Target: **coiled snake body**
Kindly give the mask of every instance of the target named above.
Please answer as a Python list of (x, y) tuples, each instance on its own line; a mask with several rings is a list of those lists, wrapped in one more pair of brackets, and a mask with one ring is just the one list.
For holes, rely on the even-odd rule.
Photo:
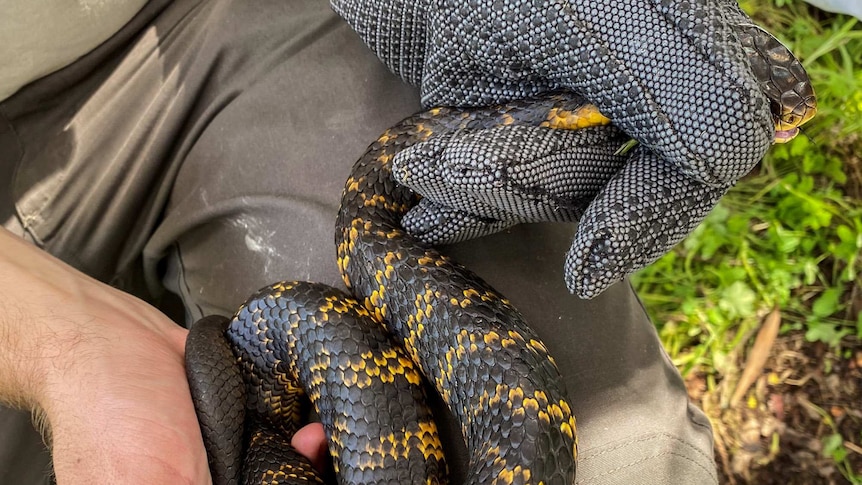
[[(248, 407), (265, 423), (281, 423), (281, 415), (299, 416), (296, 388), (304, 388), (316, 405), (317, 411), (328, 433), (336, 468), (342, 483), (444, 483), (442, 448), (430, 413), (424, 402), (421, 373), (436, 389), (460, 422), (472, 458), (469, 473), (471, 483), (534, 483), (572, 483), (575, 475), (576, 437), (574, 416), (566, 399), (561, 377), (546, 348), (509, 302), (473, 273), (415, 241), (400, 228), (400, 218), (415, 202), (413, 193), (392, 181), (389, 165), (396, 152), (433, 134), (464, 128), (492, 127), (504, 123), (586, 123), (605, 119), (578, 97), (557, 97), (531, 103), (515, 103), (504, 108), (461, 111), (437, 109), (411, 117), (383, 134), (356, 164), (345, 187), (336, 232), (339, 265), (346, 283), (361, 300), (324, 285), (303, 282), (279, 283), (263, 290), (245, 303), (232, 320), (226, 334), (249, 381)], [(249, 466), (243, 483), (264, 483), (264, 475), (304, 475), (308, 466), (286, 462), (279, 471), (261, 471)], [(272, 447), (285, 438), (257, 430), (251, 442)], [(211, 372), (197, 363), (191, 369), (203, 367), (208, 375), (226, 376), (230, 369)], [(612, 137), (619, 133), (605, 126), (597, 137)], [(233, 469), (238, 468), (239, 451), (229, 451)], [(190, 351), (188, 359), (205, 359), (210, 354), (204, 349), (198, 355)], [(275, 428), (290, 434), (290, 425), (275, 424)], [(221, 408), (226, 397), (215, 400)], [(198, 322), (199, 332), (208, 323)], [(222, 331), (217, 321), (213, 331)]]
[[(595, 143), (619, 143), (621, 134), (581, 98), (566, 95), (496, 107), (461, 111), (442, 107), (415, 115), (383, 133), (357, 162), (346, 185), (335, 228), (339, 268), (354, 296), (321, 284), (281, 281), (252, 296), (229, 322), (212, 316), (193, 325), (187, 346), (188, 373), (216, 483), (266, 483), (321, 482), (308, 462), (291, 450), (288, 439), (303, 412), (302, 389), (310, 396), (325, 428), (340, 483), (445, 483), (442, 447), (424, 395), (423, 376), (436, 390), (460, 423), (470, 456), (468, 483), (574, 483), (577, 451), (576, 423), (559, 372), (545, 346), (508, 301), (470, 271), (409, 237), (400, 226), (400, 218), (415, 202), (415, 195), (391, 180), (391, 161), (398, 151), (438, 133), (516, 123), (595, 130)], [(253, 424), (244, 431), (241, 424), (246, 413)], [(234, 423), (234, 429), (225, 433), (225, 423)]]

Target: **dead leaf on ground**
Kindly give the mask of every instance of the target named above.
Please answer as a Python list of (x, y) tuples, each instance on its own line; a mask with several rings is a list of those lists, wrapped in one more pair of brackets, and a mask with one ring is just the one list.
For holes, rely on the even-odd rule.
[(751, 386), (761, 374), (779, 330), (781, 321), (781, 315), (780, 311), (777, 307), (765, 317), (764, 322), (759, 331), (748, 357), (742, 374), (730, 401), (732, 407), (736, 406)]

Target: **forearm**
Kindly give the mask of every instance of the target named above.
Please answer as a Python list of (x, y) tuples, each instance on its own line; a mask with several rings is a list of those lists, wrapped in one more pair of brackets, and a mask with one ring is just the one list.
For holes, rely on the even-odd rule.
[(40, 400), (49, 366), (61, 365), (62, 356), (69, 348), (55, 348), (52, 360), (46, 352), (47, 347), (38, 343), (51, 341), (66, 342), (66, 346), (75, 341), (74, 330), (50, 312), (50, 307), (39, 301), (40, 298), (53, 298), (44, 286), (50, 284), (62, 289), (64, 281), (61, 274), (49, 275), (50, 256), (8, 232), (0, 228), (0, 381), (0, 402), (22, 407), (33, 407)]
[(100, 283), (7, 232), (0, 229), (0, 340), (0, 401), (43, 411), (52, 434), (54, 470), (59, 483), (73, 485), (98, 482), (125, 483), (208, 483), (209, 477), (201, 440), (184, 373), (183, 349), (186, 332), (157, 310), (130, 295)]
[(98, 367), (107, 368), (113, 365), (112, 349), (120, 348), (119, 335), (129, 332), (143, 332), (147, 339), (181, 350), (184, 336), (183, 331), (146, 303), (94, 280), (5, 230), (0, 230), (0, 350), (0, 401), (23, 407), (46, 406), (46, 402), (58, 397), (49, 394), (71, 387), (87, 373), (99, 373)]

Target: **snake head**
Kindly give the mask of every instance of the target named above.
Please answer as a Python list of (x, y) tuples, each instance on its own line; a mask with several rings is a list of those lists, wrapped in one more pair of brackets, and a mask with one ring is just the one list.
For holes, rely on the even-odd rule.
[(786, 46), (771, 34), (757, 25), (748, 23), (738, 25), (740, 40), (746, 52), (753, 73), (758, 80), (763, 91), (769, 100), (775, 126), (775, 143), (787, 143), (799, 133), (799, 127), (814, 117), (817, 109), (816, 97), (809, 77), (801, 63)]

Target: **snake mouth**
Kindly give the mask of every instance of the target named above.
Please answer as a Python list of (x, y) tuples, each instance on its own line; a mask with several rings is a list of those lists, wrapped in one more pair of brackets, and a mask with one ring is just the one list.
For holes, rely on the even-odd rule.
[(786, 130), (776, 130), (774, 137), (774, 144), (781, 144), (786, 143), (790, 141), (798, 135), (800, 130), (794, 127)]
[(774, 116), (774, 122), (775, 130), (774, 143), (779, 144), (788, 142), (797, 136), (800, 132), (800, 127), (812, 119), (817, 112), (816, 101), (812, 91), (811, 95), (805, 97), (794, 105), (788, 103), (784, 106), (772, 105), (773, 113), (780, 113)]

